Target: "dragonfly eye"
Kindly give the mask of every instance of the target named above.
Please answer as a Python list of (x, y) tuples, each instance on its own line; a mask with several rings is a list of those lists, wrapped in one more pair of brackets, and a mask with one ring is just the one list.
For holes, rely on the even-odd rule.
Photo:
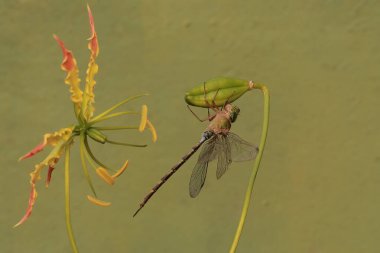
[(238, 114), (239, 116), (240, 110), (238, 107), (234, 106), (231, 110), (230, 114), (230, 118), (231, 122), (235, 122), (237, 118)]

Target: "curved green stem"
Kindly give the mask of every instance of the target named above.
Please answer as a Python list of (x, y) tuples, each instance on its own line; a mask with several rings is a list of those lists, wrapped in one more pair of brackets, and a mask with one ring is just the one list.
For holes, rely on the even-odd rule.
[(89, 146), (86, 135), (84, 138), (84, 140), (85, 148), (87, 152), (93, 161), (99, 165), (100, 166), (106, 169), (109, 169), (109, 167), (100, 162), (93, 154)]
[(95, 124), (95, 123), (103, 121), (116, 117), (129, 114), (136, 114), (134, 115), (140, 114), (139, 112), (129, 111), (123, 111), (125, 112), (120, 112), (111, 114), (109, 115), (94, 119), (90, 120), (88, 124), (91, 125)]
[(255, 181), (263, 153), (266, 141), (269, 123), (270, 100), (269, 91), (265, 85), (261, 84), (254, 84), (254, 89), (259, 89), (263, 92), (264, 100), (264, 111), (263, 120), (262, 133), (259, 146), (259, 151), (257, 157), (254, 162), (254, 167), (253, 165), (252, 173), (250, 177), (248, 186), (246, 192), (244, 202), (240, 219), (237, 230), (235, 234), (234, 240), (230, 249), (229, 253), (235, 253), (243, 228), (249, 207)]
[(70, 149), (69, 145), (65, 147), (65, 211), (66, 223), (67, 231), (72, 248), (72, 249), (74, 253), (79, 253), (76, 243), (73, 232), (71, 223), (70, 206), (70, 187), (69, 189), (70, 183), (69, 179), (70, 167), (69, 168), (70, 164), (69, 165), (70, 159)]
[(89, 157), (89, 154), (85, 151), (87, 150), (83, 150), (86, 152), (84, 152), (86, 160), (87, 160), (94, 170), (96, 170), (98, 166), (97, 167), (93, 160)]
[(94, 187), (90, 176), (88, 170), (86, 162), (86, 153), (84, 139), (84, 135), (85, 134), (81, 133), (80, 138), (80, 156), (82, 164), (83, 171), (86, 179), (95, 197), (97, 197), (97, 195)]
[(148, 145), (144, 144), (132, 144), (119, 142), (113, 141), (106, 139), (106, 142), (111, 144), (120, 145), (126, 146), (141, 147), (145, 147)]
[(138, 126), (124, 126), (108, 127), (103, 127), (99, 126), (101, 127), (93, 127), (94, 129), (103, 131), (104, 130), (118, 130), (133, 129), (137, 129), (140, 127)]
[(97, 120), (105, 116), (122, 105), (128, 103), (128, 102), (141, 97), (143, 96), (147, 96), (149, 94), (141, 94), (136, 96), (130, 97), (122, 101), (108, 109), (102, 113), (93, 118), (93, 120)]

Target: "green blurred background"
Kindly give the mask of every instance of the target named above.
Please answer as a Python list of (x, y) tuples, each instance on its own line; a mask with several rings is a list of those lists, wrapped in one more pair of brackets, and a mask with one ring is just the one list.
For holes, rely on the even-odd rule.
[[(186, 109), (183, 95), (188, 89), (208, 79), (219, 76), (238, 77), (267, 84), (272, 94), (270, 127), (267, 145), (255, 187), (253, 203), (250, 209), (238, 252), (275, 253), (380, 252), (380, 201), (380, 122), (379, 117), (380, 99), (380, 1), (370, 1), (252, 1), (240, 0), (232, 1), (168, 0), (162, 1), (132, 0), (124, 1), (89, 1), (93, 12), (100, 45), (99, 67), (96, 90), (96, 108), (98, 112), (129, 96), (149, 91), (150, 96), (124, 107), (139, 109), (142, 103), (148, 103), (150, 117), (159, 132), (159, 142), (144, 149), (137, 149), (93, 144), (94, 152), (105, 162), (117, 168), (128, 158), (131, 166), (112, 188), (92, 174), (100, 198), (113, 202), (110, 208), (94, 207), (85, 197), (90, 191), (81, 170), (77, 144), (72, 150), (71, 184), (73, 225), (80, 252), (228, 252), (238, 222), (252, 162), (232, 164), (227, 174), (218, 182), (215, 177), (215, 164), (211, 165), (204, 189), (196, 200), (188, 196), (188, 181), (196, 159), (192, 159), (165, 185), (135, 219), (131, 216), (146, 193), (198, 140), (206, 125), (198, 122)], [(45, 189), (43, 179), (38, 184), (39, 195), (31, 218), (18, 229), (11, 228), (21, 217), (26, 209), (29, 191), (29, 174), (34, 164), (43, 159), (46, 152), (19, 164), (16, 159), (39, 143), (43, 134), (75, 123), (67, 86), (63, 82), (65, 74), (60, 70), (61, 51), (52, 37), (53, 32), (59, 35), (76, 55), (83, 79), (88, 60), (87, 39), (90, 35), (85, 1), (1, 0), (0, 5), (0, 111), (1, 115), (0, 240), (0, 252), (71, 252), (64, 221), (63, 162), (57, 166), (49, 189)], [(248, 141), (258, 143), (262, 120), (262, 96), (257, 90), (245, 95), (235, 103), (243, 110), (232, 130)], [(150, 142), (150, 134), (127, 131), (114, 135), (121, 140)], [(131, 117), (124, 117), (125, 122), (136, 121)]]

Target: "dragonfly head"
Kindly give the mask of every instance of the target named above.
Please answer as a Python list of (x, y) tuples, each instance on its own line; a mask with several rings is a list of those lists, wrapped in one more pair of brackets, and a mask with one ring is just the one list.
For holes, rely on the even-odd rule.
[(225, 108), (228, 110), (230, 117), (230, 119), (232, 123), (236, 121), (238, 114), (239, 116), (240, 110), (237, 106), (235, 106), (231, 105), (230, 103), (228, 108)]

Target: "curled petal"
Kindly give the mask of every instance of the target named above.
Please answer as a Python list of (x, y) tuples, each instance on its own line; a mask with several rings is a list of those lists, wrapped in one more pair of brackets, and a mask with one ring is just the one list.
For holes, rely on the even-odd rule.
[(64, 42), (60, 40), (58, 36), (54, 35), (53, 36), (54, 38), (58, 43), (62, 50), (63, 54), (63, 60), (61, 66), (62, 70), (63, 70), (68, 73), (67, 74), (65, 81), (66, 84), (69, 85), (69, 90), (71, 94), (71, 99), (75, 105), (76, 109), (79, 113), (79, 110), (81, 106), (83, 93), (81, 89), (80, 88), (80, 80), (78, 75), (79, 71), (78, 68), (77, 63), (71, 51), (65, 48)]
[(49, 167), (46, 179), (45, 186), (48, 187), (50, 183), (53, 170), (55, 169), (55, 164), (59, 162), (57, 161), (60, 159), (55, 159), (54, 164), (49, 165)]
[(67, 49), (66, 48), (63, 41), (57, 36), (58, 35), (53, 34), (53, 37), (57, 42), (61, 48), (62, 50), (63, 56), (63, 60), (61, 64), (62, 71), (63, 70), (69, 72), (74, 70), (77, 66), (77, 65), (76, 61), (71, 51)]
[(22, 218), (15, 226), (15, 227), (20, 225), (28, 219), (32, 212), (33, 207), (35, 203), (37, 196), (36, 185), (36, 181), (40, 179), (40, 174), (43, 168), (47, 166), (52, 167), (54, 167), (57, 162), (59, 158), (62, 154), (66, 145), (69, 145), (68, 140), (63, 139), (56, 143), (56, 144), (54, 148), (46, 158), (40, 163), (36, 165), (34, 171), (30, 173), (30, 178), (31, 192), (30, 194), (28, 207), (25, 214)]
[(49, 145), (54, 146), (58, 145), (56, 144), (62, 140), (66, 141), (70, 136), (72, 132), (73, 128), (64, 128), (52, 133), (45, 134), (43, 138), (43, 142), (36, 146), (34, 149), (23, 156), (19, 158), (19, 161), (33, 156), (44, 149), (45, 146)]
[(33, 207), (35, 203), (35, 201), (37, 197), (37, 193), (35, 189), (35, 184), (32, 184), (31, 192), (30, 193), (28, 206), (25, 214), (20, 220), (17, 224), (14, 225), (14, 228), (20, 225), (26, 221), (28, 219), (32, 212)]
[(92, 203), (99, 206), (106, 207), (111, 205), (111, 203), (109, 202), (103, 201), (89, 195), (87, 195), (87, 199)]
[(93, 105), (95, 101), (94, 87), (95, 87), (96, 82), (94, 79), (94, 77), (98, 71), (98, 66), (95, 62), (95, 59), (90, 59), (86, 73), (87, 74), (86, 79), (86, 85), (85, 90), (86, 94), (84, 100), (84, 104), (83, 108), (84, 116), (85, 117), (88, 122), (92, 116), (95, 110), (94, 106)]
[(152, 141), (155, 142), (156, 142), (158, 137), (157, 138), (157, 134), (156, 130), (153, 125), (148, 119), (147, 122), (148, 127), (152, 134)]
[(94, 78), (98, 71), (98, 66), (95, 61), (98, 55), (99, 51), (99, 47), (96, 33), (95, 29), (93, 16), (89, 6), (87, 6), (91, 31), (91, 36), (89, 39), (88, 47), (91, 52), (90, 59), (86, 73), (86, 78), (85, 93), (82, 111), (83, 109), (84, 116), (87, 121), (92, 117), (95, 110), (93, 103), (95, 102), (95, 98), (94, 89), (96, 82)]
[(141, 119), (139, 127), (139, 131), (142, 132), (143, 132), (146, 126), (147, 122), (147, 115), (148, 109), (146, 105), (143, 105), (142, 108), (141, 115)]
[(33, 156), (39, 152), (43, 150), (43, 148), (47, 145), (44, 140), (44, 142), (38, 145), (32, 150), (26, 154), (19, 158), (19, 161), (29, 158)]
[(107, 184), (112, 185), (115, 183), (115, 179), (109, 174), (107, 170), (102, 167), (100, 167), (96, 169), (96, 172), (100, 178), (104, 180)]
[(93, 55), (94, 58), (98, 56), (99, 51), (99, 47), (96, 33), (95, 28), (93, 16), (90, 8), (88, 4), (87, 7), (89, 18), (91, 33), (91, 37), (87, 40), (89, 40), (88, 47)]
[(121, 168), (113, 175), (112, 176), (113, 179), (115, 179), (121, 175), (126, 169), (128, 166), (128, 159)]

